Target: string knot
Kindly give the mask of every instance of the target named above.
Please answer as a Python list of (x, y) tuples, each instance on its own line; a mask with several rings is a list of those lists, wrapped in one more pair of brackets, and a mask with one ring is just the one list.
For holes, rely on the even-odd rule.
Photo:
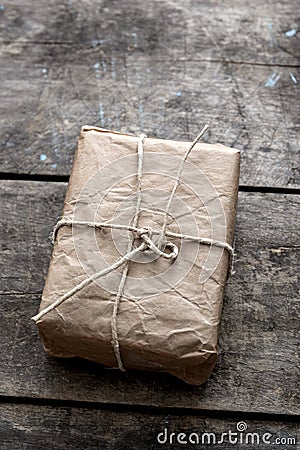
[(153, 230), (150, 226), (145, 226), (137, 231), (136, 233), (138, 237), (143, 239), (143, 236), (146, 235), (152, 240)]
[[(153, 251), (157, 255), (167, 259), (176, 259), (178, 255), (179, 251), (177, 245), (169, 241), (166, 241), (164, 246), (164, 250), (163, 251), (159, 249), (157, 245), (153, 242), (152, 238), (153, 232), (152, 228), (148, 226), (141, 228), (137, 233), (138, 237), (141, 238), (144, 242), (145, 246), (143, 250), (141, 251), (149, 250)], [(165, 251), (168, 250), (170, 251)]]

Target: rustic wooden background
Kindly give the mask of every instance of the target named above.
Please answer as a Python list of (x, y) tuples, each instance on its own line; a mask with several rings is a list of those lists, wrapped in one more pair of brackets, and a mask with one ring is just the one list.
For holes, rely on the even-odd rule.
[[(10, 0), (0, 4), (0, 42), (1, 54), (0, 77), (0, 134), (1, 208), (0, 215), (1, 275), (0, 298), (0, 449), (117, 449), (196, 448), (191, 445), (158, 445), (156, 437), (166, 426), (170, 432), (226, 432), (242, 420), (247, 422), (249, 431), (285, 438), (297, 436), (297, 424), (299, 379), (297, 301), (299, 297), (300, 202), (299, 137), (300, 86), (299, 7), (297, 0), (271, 0), (246, 2), (241, 0), (123, 0), (38, 0)], [(59, 360), (45, 356), (35, 325), (28, 320), (37, 311), (51, 252), (48, 235), (61, 212), (80, 125), (96, 125), (122, 131), (183, 140), (192, 139), (206, 121), (212, 126), (205, 140), (239, 148), (242, 152), (241, 184), (237, 222), (236, 274), (227, 285), (221, 330), (219, 362), (209, 381), (201, 387), (191, 387), (167, 375), (129, 372), (124, 374), (88, 362)], [(259, 448), (296, 449), (296, 444), (260, 445)], [(250, 447), (227, 444), (226, 449)]]

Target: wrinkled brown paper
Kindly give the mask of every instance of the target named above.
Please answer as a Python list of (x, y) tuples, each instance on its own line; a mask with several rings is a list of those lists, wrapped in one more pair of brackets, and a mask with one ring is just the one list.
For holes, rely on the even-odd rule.
[[(161, 258), (148, 263), (130, 263), (129, 276), (118, 311), (117, 325), (121, 356), (126, 369), (138, 369), (168, 372), (191, 384), (198, 385), (206, 381), (217, 360), (218, 331), (221, 315), (223, 293), (227, 278), (229, 255), (226, 250), (187, 241), (184, 255), (179, 254), (178, 263), (196, 252), (196, 260), (189, 262), (191, 268), (182, 280), (178, 282), (178, 269), (174, 262)], [(137, 137), (86, 126), (81, 131), (63, 211), (63, 217), (72, 218), (76, 206), (80, 208), (81, 213), (98, 221), (110, 220), (114, 215), (116, 224), (121, 219), (123, 202), (125, 213), (129, 202), (132, 207), (136, 202), (137, 176)], [(80, 357), (95, 361), (110, 367), (117, 366), (111, 342), (111, 319), (115, 294), (116, 279), (108, 277), (104, 286), (94, 282), (37, 321), (46, 353), (61, 357)], [(180, 184), (176, 195), (189, 209), (186, 221), (193, 215), (198, 235), (203, 237), (218, 238), (224, 230), (225, 239), (231, 246), (233, 241), (238, 188), (240, 156), (239, 151), (219, 144), (215, 145), (198, 143), (189, 156), (187, 164), (188, 176)], [(125, 251), (128, 232), (123, 230), (97, 230), (87, 227), (72, 227), (63, 226), (58, 232), (43, 293), (40, 310), (45, 308), (90, 275), (100, 270), (98, 256), (99, 251), (108, 264), (112, 264)], [(175, 175), (180, 161), (191, 143), (148, 138), (144, 142), (144, 153), (152, 152), (151, 158), (162, 153), (167, 155), (167, 168), (163, 157), (157, 157), (157, 173), (148, 173), (146, 157), (143, 169), (143, 191), (148, 189), (151, 205), (158, 213), (150, 208), (140, 214), (139, 227), (149, 225), (156, 229), (161, 227), (165, 202), (174, 184), (174, 178), (163, 175), (169, 170)], [(103, 198), (96, 215), (89, 208), (93, 194), (81, 191), (91, 177), (100, 172), (99, 190), (103, 183), (109, 186), (109, 177), (102, 176), (102, 170), (106, 167), (105, 171), (121, 181), (114, 184), (107, 193), (100, 193)], [(168, 230), (180, 232), (177, 221), (185, 220), (185, 213), (180, 214), (182, 204), (174, 202), (176, 221), (169, 219)], [(155, 282), (165, 270), (171, 274), (166, 283), (173, 284), (166, 292), (160, 292)], [(225, 213), (226, 227), (218, 229), (218, 223), (221, 219), (220, 204)], [(132, 154), (130, 161), (118, 165), (118, 159)], [(204, 174), (198, 178), (189, 164), (196, 166)], [(195, 194), (191, 185), (200, 188), (201, 196)], [(210, 186), (205, 194), (209, 182), (218, 194), (213, 196)], [(216, 262), (216, 267), (211, 270), (205, 266)], [(115, 246), (118, 239), (122, 244), (122, 251)], [(113, 276), (120, 277), (122, 266)], [(170, 239), (180, 247), (180, 240)], [(116, 163), (110, 173), (109, 168), (111, 163)], [(212, 234), (212, 228), (217, 228), (216, 236)], [(94, 241), (89, 249), (90, 235)], [(205, 280), (205, 274), (208, 269), (209, 278)], [(189, 223), (184, 223), (185, 229), (189, 229)], [(161, 202), (159, 191), (163, 198)]]

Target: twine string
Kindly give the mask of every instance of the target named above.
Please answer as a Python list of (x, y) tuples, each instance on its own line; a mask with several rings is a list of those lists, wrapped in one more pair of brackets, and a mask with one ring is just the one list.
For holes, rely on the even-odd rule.
[[(125, 371), (121, 356), (119, 345), (118, 335), (117, 330), (117, 316), (119, 305), (123, 292), (127, 276), (129, 269), (129, 262), (127, 259), (124, 264), (122, 275), (118, 289), (117, 295), (113, 307), (113, 312), (111, 318), (111, 328), (112, 338), (111, 342), (113, 347), (118, 366), (121, 371)], [(142, 201), (142, 178), (143, 156), (143, 143), (147, 135), (143, 134), (139, 137), (138, 144), (138, 172), (137, 176), (138, 182), (137, 196), (136, 209), (135, 214), (133, 220), (133, 227), (137, 227), (139, 219), (140, 210), (140, 206)], [(131, 233), (128, 238), (127, 250), (126, 253), (128, 254), (132, 249), (134, 237)]]
[[(177, 258), (179, 251), (177, 245), (169, 241), (164, 242), (165, 237), (176, 238), (184, 240), (189, 240), (199, 244), (214, 246), (225, 249), (229, 252), (230, 257), (229, 268), (229, 273), (232, 273), (232, 267), (234, 252), (233, 247), (226, 242), (213, 239), (171, 232), (167, 230), (167, 221), (171, 206), (181, 179), (184, 163), (194, 147), (208, 129), (208, 125), (205, 126), (192, 143), (181, 161), (175, 182), (164, 212), (164, 218), (161, 230), (154, 230), (149, 227), (138, 228), (139, 217), (141, 209), (142, 197), (142, 180), (143, 159), (144, 151), (143, 146), (146, 135), (142, 134), (139, 138), (138, 143), (138, 170), (137, 177), (138, 183), (136, 209), (133, 220), (131, 225), (114, 224), (109, 222), (101, 222), (75, 221), (71, 219), (63, 218), (56, 223), (52, 235), (52, 241), (54, 244), (59, 229), (64, 226), (86, 226), (98, 229), (106, 228), (124, 230), (134, 232), (143, 242), (137, 247), (133, 249), (134, 235), (129, 236), (125, 255), (118, 259), (111, 265), (87, 278), (66, 293), (32, 318), (35, 323), (44, 316), (91, 283), (115, 270), (121, 266), (124, 266), (115, 301), (111, 318), (111, 342), (118, 365), (118, 367), (121, 371), (125, 371), (121, 355), (117, 329), (117, 318), (119, 306), (123, 293), (129, 269), (129, 262), (135, 255), (146, 250), (151, 250), (159, 256), (172, 260)], [(152, 239), (153, 235), (159, 235), (158, 243), (155, 244)]]
[(172, 191), (168, 200), (164, 214), (164, 219), (161, 231), (161, 235), (160, 237), (158, 246), (160, 247), (163, 243), (166, 231), (168, 217), (171, 207), (174, 198), (181, 179), (182, 172), (184, 167), (184, 164), (188, 157), (190, 153), (196, 144), (202, 137), (205, 133), (209, 127), (207, 123), (204, 127), (196, 137), (186, 152), (181, 162), (178, 170), (177, 175)]

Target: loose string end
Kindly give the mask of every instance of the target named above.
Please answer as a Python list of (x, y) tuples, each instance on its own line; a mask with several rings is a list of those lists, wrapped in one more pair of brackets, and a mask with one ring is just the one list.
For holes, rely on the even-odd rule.
[(198, 141), (202, 138), (209, 128), (209, 124), (205, 124), (205, 125), (198, 135), (196, 137), (192, 143), (190, 147), (189, 152), (191, 151)]
[(201, 131), (200, 132), (195, 139), (196, 142), (198, 142), (206, 132), (209, 128), (209, 124), (205, 124), (205, 125)]

